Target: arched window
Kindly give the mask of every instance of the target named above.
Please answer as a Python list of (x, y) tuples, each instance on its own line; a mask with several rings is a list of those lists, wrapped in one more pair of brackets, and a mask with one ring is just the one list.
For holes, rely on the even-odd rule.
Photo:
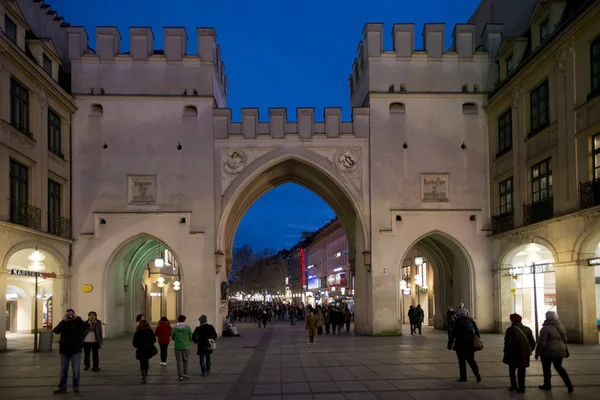
[(97, 116), (102, 116), (103, 114), (103, 106), (100, 104), (92, 104), (91, 107), (90, 115)]
[(468, 102), (470, 103), (464, 103), (462, 107), (463, 114), (477, 114), (478, 112), (478, 108), (476, 104), (474, 103)]
[(393, 103), (389, 105), (389, 110), (391, 114), (404, 114), (405, 112), (405, 105), (402, 103)]
[(184, 108), (184, 116), (197, 116), (198, 114), (196, 106), (192, 105), (186, 105)]

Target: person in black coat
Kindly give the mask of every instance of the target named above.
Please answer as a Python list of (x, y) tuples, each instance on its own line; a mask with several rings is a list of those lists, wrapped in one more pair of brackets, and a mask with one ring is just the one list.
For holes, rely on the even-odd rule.
[(201, 372), (203, 376), (210, 374), (212, 348), (212, 344), (217, 338), (215, 327), (207, 323), (207, 315), (203, 315), (199, 318), (200, 324), (193, 333), (192, 337), (192, 341), (198, 345), (197, 350), (197, 354), (199, 355)]
[[(518, 314), (511, 314), (510, 318), (512, 325), (506, 330), (504, 344), (504, 353), (503, 362), (509, 366), (509, 373), (511, 384), (509, 390), (521, 393), (525, 393), (525, 384), (526, 370), (530, 365), (530, 357), (536, 345), (531, 329), (522, 324), (522, 317)], [(518, 370), (518, 382), (515, 374)]]
[(459, 382), (467, 382), (466, 363), (470, 366), (476, 378), (477, 382), (481, 382), (481, 377), (478, 366), (474, 358), (475, 335), (480, 336), (478, 328), (475, 322), (468, 316), (465, 308), (460, 308), (455, 311), (457, 317), (449, 339), (447, 348), (456, 352), (458, 360), (460, 376)]
[(145, 320), (139, 320), (132, 342), (134, 348), (136, 348), (136, 357), (139, 361), (142, 379), (142, 383), (146, 383), (146, 380), (149, 368), (149, 360), (158, 353), (154, 345), (156, 338), (150, 324)]
[(78, 393), (80, 380), (80, 366), (82, 346), (87, 324), (79, 317), (75, 313), (73, 309), (68, 309), (63, 320), (53, 329), (53, 334), (60, 334), (59, 348), (61, 369), (58, 389), (53, 393), (66, 393), (69, 365), (71, 363), (73, 374), (73, 391)]

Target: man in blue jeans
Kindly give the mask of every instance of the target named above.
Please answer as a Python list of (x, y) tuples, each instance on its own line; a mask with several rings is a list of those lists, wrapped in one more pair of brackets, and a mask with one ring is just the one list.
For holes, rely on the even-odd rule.
[(75, 393), (79, 392), (80, 370), (81, 353), (84, 336), (87, 326), (85, 322), (79, 317), (75, 313), (73, 309), (68, 309), (63, 320), (54, 328), (53, 333), (60, 334), (59, 349), (61, 366), (60, 379), (58, 387), (54, 394), (67, 393), (67, 384), (69, 365), (72, 364), (73, 378), (73, 390)]
[(212, 325), (208, 324), (206, 315), (203, 315), (199, 318), (200, 326), (196, 328), (192, 336), (192, 341), (198, 345), (197, 355), (199, 355), (201, 371), (203, 376), (210, 374), (211, 362), (211, 355), (213, 351), (212, 345), (217, 338), (217, 334), (215, 329)]

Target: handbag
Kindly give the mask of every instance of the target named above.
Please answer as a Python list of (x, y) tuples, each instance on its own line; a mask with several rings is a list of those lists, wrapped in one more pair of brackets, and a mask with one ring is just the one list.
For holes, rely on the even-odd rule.
[(483, 343), (480, 337), (475, 334), (474, 335), (474, 351), (480, 351), (484, 349)]
[(157, 355), (158, 354), (158, 350), (155, 345), (152, 345), (151, 352), (151, 358)]
[(207, 350), (216, 350), (217, 346), (215, 340), (213, 339), (207, 339), (208, 341), (209, 347), (208, 345)]

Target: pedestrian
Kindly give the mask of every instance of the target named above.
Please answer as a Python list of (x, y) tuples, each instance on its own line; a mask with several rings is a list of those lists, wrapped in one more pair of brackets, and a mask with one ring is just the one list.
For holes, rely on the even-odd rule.
[(84, 350), (84, 370), (89, 370), (90, 366), (90, 351), (92, 354), (92, 358), (93, 362), (91, 371), (96, 372), (100, 371), (99, 362), (99, 350), (102, 345), (103, 336), (102, 331), (102, 325), (101, 321), (97, 319), (97, 313), (93, 311), (88, 313), (88, 319), (86, 322), (87, 331), (84, 338), (83, 348)]
[(466, 363), (468, 363), (472, 370), (477, 382), (481, 382), (481, 377), (478, 366), (474, 358), (475, 350), (475, 336), (480, 337), (479, 331), (476, 324), (466, 313), (465, 307), (457, 309), (456, 314), (457, 318), (449, 339), (447, 349), (455, 351), (458, 359), (460, 376), (458, 381), (463, 382), (467, 382), (467, 376)]
[(160, 360), (161, 358), (160, 366), (167, 366), (168, 347), (171, 337), (172, 332), (172, 328), (169, 321), (164, 315), (160, 320), (157, 326), (154, 331), (155, 336), (157, 337), (160, 349)]
[(570, 394), (573, 392), (574, 388), (566, 371), (562, 365), (563, 359), (569, 357), (569, 353), (567, 345), (567, 339), (566, 328), (560, 322), (556, 313), (552, 311), (548, 311), (545, 315), (545, 320), (541, 328), (535, 353), (536, 361), (540, 356), (543, 370), (544, 384), (538, 389), (550, 391), (552, 387), (551, 384), (551, 366), (554, 365), (554, 368), (561, 377)]
[(410, 325), (411, 335), (413, 335), (415, 333), (416, 329), (416, 317), (417, 319), (415, 307), (411, 305), (409, 308), (408, 313), (409, 321)]
[(260, 327), (260, 326), (262, 320), (263, 329), (266, 329), (266, 327), (268, 319), (268, 314), (266, 309), (262, 311), (261, 318), (259, 321), (259, 329)]
[(305, 325), (309, 335), (310, 343), (314, 343), (314, 338), (317, 334), (317, 330), (318, 318), (314, 313), (315, 312), (309, 312), (306, 318)]
[(346, 327), (346, 331), (349, 332), (351, 323), (352, 314), (350, 311), (348, 306), (347, 305), (344, 311), (344, 322)]
[(523, 325), (521, 316), (515, 313), (510, 315), (511, 327), (507, 328), (504, 341), (504, 353), (503, 362), (509, 366), (509, 374), (511, 385), (509, 390), (519, 393), (525, 393), (525, 384), (526, 370), (530, 365), (530, 357), (536, 345), (531, 329)]
[(208, 324), (206, 315), (202, 315), (199, 319), (200, 325), (194, 331), (192, 337), (192, 341), (198, 345), (197, 349), (197, 353), (199, 356), (200, 365), (202, 376), (210, 374), (211, 364), (211, 354), (216, 347), (215, 342), (217, 338), (217, 334), (214, 326)]
[(53, 333), (60, 335), (59, 347), (60, 359), (60, 378), (58, 388), (53, 394), (66, 393), (69, 367), (69, 364), (71, 364), (73, 374), (72, 387), (75, 393), (79, 392), (80, 376), (80, 366), (82, 345), (87, 326), (85, 322), (79, 317), (75, 313), (73, 309), (67, 309), (66, 313), (62, 321), (53, 329)]
[(329, 308), (326, 306), (325, 306), (323, 314), (323, 320), (326, 332), (326, 336), (330, 334), (331, 322), (331, 316)]
[(139, 360), (141, 376), (141, 382), (146, 383), (149, 367), (149, 360), (158, 353), (155, 346), (156, 338), (149, 323), (145, 319), (141, 319), (138, 323), (133, 337), (132, 344), (136, 351), (136, 359)]
[(181, 381), (188, 378), (188, 369), (189, 351), (192, 340), (192, 332), (190, 327), (185, 322), (187, 318), (183, 315), (178, 315), (178, 322), (172, 330), (171, 338), (174, 342), (174, 346), (177, 365), (178, 379)]
[(462, 303), (459, 303), (459, 306), (457, 310), (460, 309), (464, 309), (465, 312), (467, 317), (470, 317), (470, 313), (468, 309), (466, 308), (464, 303), (460, 302)]
[(452, 306), (450, 306), (446, 314), (446, 329), (448, 333), (448, 337), (450, 340), (450, 336), (456, 319), (456, 315)]
[(422, 309), (420, 304), (419, 303), (415, 309), (416, 316), (415, 321), (416, 324), (415, 329), (415, 335), (418, 327), (419, 335), (423, 334), (422, 333), (422, 325), (424, 321), (424, 310)]
[(317, 334), (322, 336), (323, 332), (324, 317), (320, 306), (318, 306), (316, 310), (317, 322)]

